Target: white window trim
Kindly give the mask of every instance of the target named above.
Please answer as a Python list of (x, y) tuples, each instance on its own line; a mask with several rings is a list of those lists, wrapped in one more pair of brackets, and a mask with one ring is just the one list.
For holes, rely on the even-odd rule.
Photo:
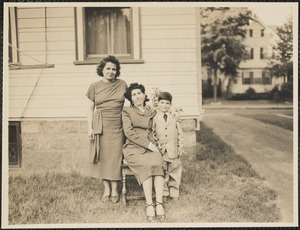
[(11, 36), (12, 42), (11, 40), (12, 50), (12, 62), (10, 62), (10, 64), (14, 64), (18, 63), (18, 54), (17, 47), (18, 49), (17, 35), (16, 18), (15, 7), (9, 7), (10, 14), (11, 26), (10, 30)]
[[(77, 42), (76, 46), (77, 52), (77, 60), (73, 63), (77, 65), (84, 64), (95, 64), (99, 62), (99, 58), (91, 59), (86, 59), (85, 54), (86, 53), (85, 48), (85, 37), (84, 24), (85, 20), (84, 11), (84, 7), (76, 7), (76, 23), (77, 29), (76, 27), (77, 35), (76, 33), (77, 38)], [(132, 54), (130, 59), (120, 59), (118, 60), (122, 63), (142, 63), (145, 61), (141, 60), (141, 50), (140, 27), (140, 11), (138, 7), (132, 7), (132, 21), (131, 25), (132, 31)]]

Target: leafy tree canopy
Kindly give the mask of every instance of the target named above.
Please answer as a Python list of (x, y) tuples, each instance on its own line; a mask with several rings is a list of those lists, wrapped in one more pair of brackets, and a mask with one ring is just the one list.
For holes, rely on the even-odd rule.
[(277, 43), (276, 47), (275, 48), (277, 51), (276, 60), (278, 61), (271, 61), (270, 64), (271, 67), (269, 68), (276, 77), (280, 77), (283, 76), (287, 77), (288, 80), (291, 80), (293, 75), (293, 63), (292, 59), (293, 55), (293, 26), (292, 17), (291, 17), (289, 18), (288, 18), (284, 25), (281, 26), (277, 28), (277, 33), (280, 39)]
[(293, 28), (292, 19), (291, 16), (283, 26), (277, 28), (277, 33), (280, 39), (280, 40), (277, 44), (276, 50), (278, 51), (278, 57), (282, 63), (284, 63), (290, 61), (292, 57), (293, 53)]
[(236, 77), (238, 67), (242, 59), (245, 57), (246, 53), (245, 47), (242, 42), (246, 35), (246, 30), (245, 26), (249, 24), (251, 17), (251, 12), (247, 8), (235, 7), (230, 8), (228, 7), (222, 7), (218, 8), (214, 7), (205, 7), (200, 9), (201, 23), (201, 40), (202, 60), (202, 64), (214, 68), (218, 68), (227, 76)]

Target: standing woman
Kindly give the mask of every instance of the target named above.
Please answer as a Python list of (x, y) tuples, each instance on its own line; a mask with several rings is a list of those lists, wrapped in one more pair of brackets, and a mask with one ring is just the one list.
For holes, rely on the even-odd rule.
[(124, 142), (124, 137), (121, 119), (121, 112), (123, 108), (127, 86), (126, 82), (117, 78), (120, 76), (120, 62), (113, 56), (108, 56), (101, 61), (97, 68), (97, 74), (103, 78), (102, 80), (92, 83), (89, 88), (86, 95), (89, 99), (88, 106), (88, 114), (87, 118), (88, 124), (88, 132), (91, 142), (91, 146), (90, 157), (94, 164), (92, 165), (94, 176), (102, 179), (104, 187), (104, 192), (102, 196), (102, 201), (105, 202), (110, 200), (113, 204), (119, 202), (119, 196), (117, 188), (118, 182), (121, 178), (122, 147)]
[[(159, 221), (164, 221), (165, 215), (162, 201), (164, 180), (163, 175), (163, 159), (153, 135), (151, 127), (152, 127), (152, 119), (156, 111), (152, 111), (150, 107), (145, 106), (146, 98), (144, 85), (133, 83), (127, 88), (126, 98), (130, 101), (131, 105), (130, 107), (124, 107), (122, 114), (123, 126), (124, 132), (127, 139), (125, 144), (123, 150), (125, 160), (137, 179), (139, 183), (143, 188), (146, 200), (146, 207), (147, 219), (152, 222), (156, 217)], [(152, 198), (152, 187), (154, 183), (156, 203), (153, 203)]]

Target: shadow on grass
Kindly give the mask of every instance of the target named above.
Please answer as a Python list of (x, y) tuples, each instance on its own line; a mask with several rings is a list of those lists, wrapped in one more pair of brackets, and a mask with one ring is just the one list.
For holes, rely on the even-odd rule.
[[(164, 205), (167, 218), (166, 223), (193, 223), (201, 227), (202, 223), (235, 222), (279, 222), (279, 210), (276, 204), (277, 194), (268, 185), (251, 167), (244, 158), (235, 154), (232, 148), (225, 143), (202, 123), (201, 130), (197, 135), (197, 146), (185, 149), (186, 153), (182, 156), (183, 170), (180, 192), (180, 197), (178, 201), (168, 200)], [(145, 200), (131, 200), (128, 206), (124, 206), (121, 201), (117, 204), (105, 203), (101, 201), (103, 190), (100, 180), (80, 175), (76, 173), (49, 173), (45, 175), (33, 175), (29, 177), (21, 176), (9, 176), (9, 224), (56, 224), (79, 223), (147, 223), (146, 219)], [(128, 177), (128, 195), (142, 195), (142, 187), (138, 185), (134, 177)], [(121, 182), (119, 188), (121, 194)]]
[(221, 165), (223, 168), (223, 173), (231, 173), (237, 176), (262, 178), (260, 176), (242, 156), (238, 155), (234, 152), (233, 148), (224, 142), (220, 137), (213, 133), (213, 131), (203, 123), (201, 123), (201, 131), (196, 132), (197, 145), (196, 146), (196, 156), (198, 160), (203, 161), (210, 161), (212, 169), (216, 168)]
[[(254, 119), (262, 122), (280, 127), (288, 130), (293, 131), (293, 119), (277, 116), (273, 114), (267, 114), (263, 113), (259, 114), (243, 114), (237, 113), (237, 115), (245, 117)], [(291, 116), (290, 113), (289, 115)]]

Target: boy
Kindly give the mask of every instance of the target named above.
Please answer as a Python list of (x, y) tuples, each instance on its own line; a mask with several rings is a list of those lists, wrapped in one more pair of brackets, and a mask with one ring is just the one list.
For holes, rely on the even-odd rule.
[(176, 113), (170, 108), (172, 104), (172, 95), (167, 92), (161, 92), (158, 97), (157, 107), (158, 105), (157, 113), (153, 119), (153, 130), (163, 156), (165, 168), (165, 175), (163, 196), (173, 198), (171, 199), (177, 200), (179, 196), (179, 188), (181, 179), (182, 171), (182, 166), (180, 157), (184, 151), (183, 146), (183, 133), (180, 120), (179, 113)]

